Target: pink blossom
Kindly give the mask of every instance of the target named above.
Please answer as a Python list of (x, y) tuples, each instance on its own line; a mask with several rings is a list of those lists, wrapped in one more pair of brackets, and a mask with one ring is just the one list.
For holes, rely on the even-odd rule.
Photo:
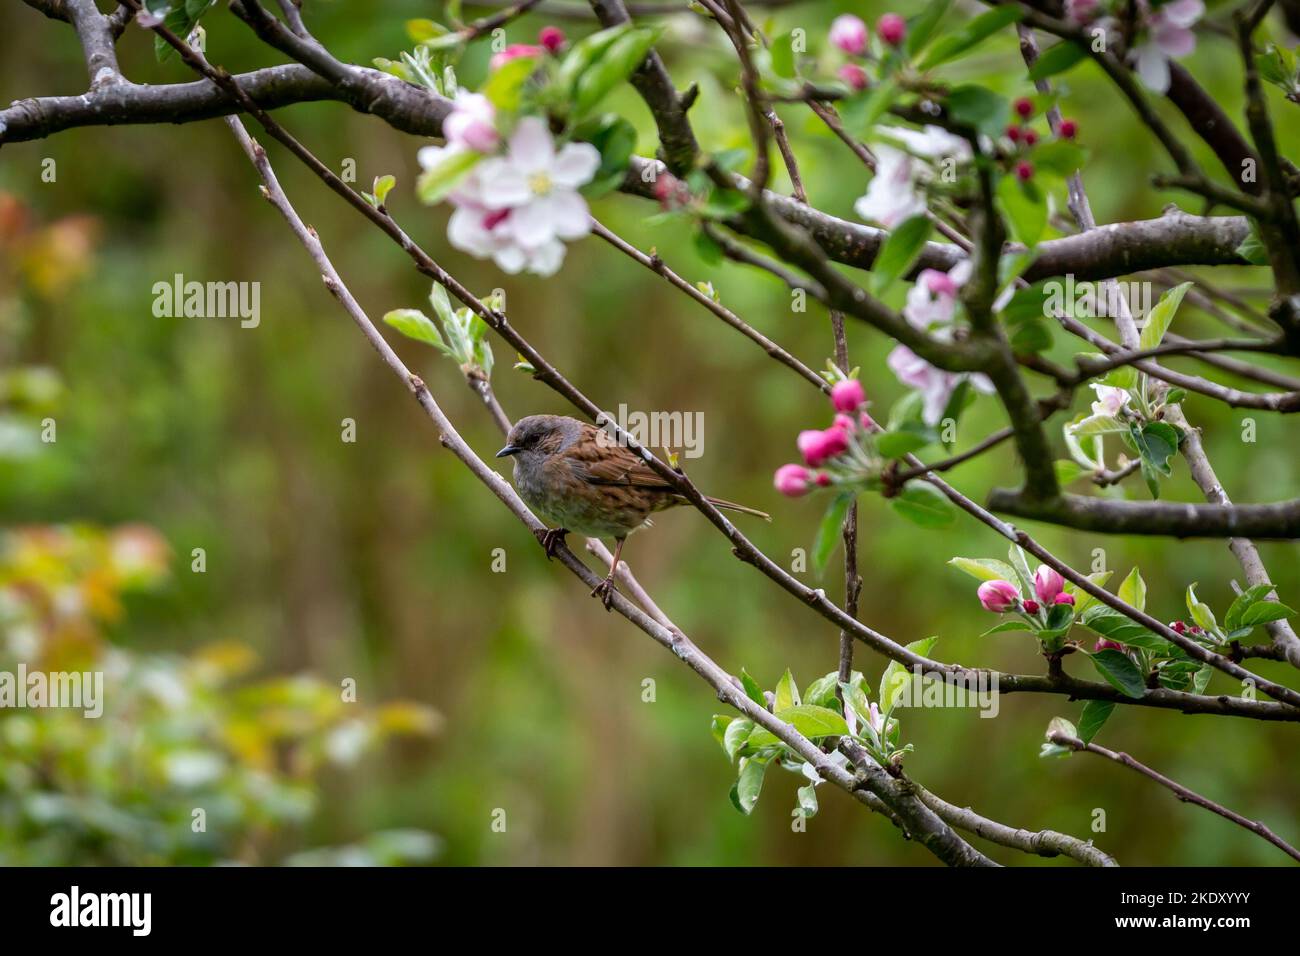
[(1004, 580), (993, 580), (982, 583), (976, 592), (982, 606), (988, 611), (999, 613), (1014, 609), (1019, 601), (1019, 590), (1011, 583)]
[(549, 24), (541, 29), (538, 37), (540, 45), (549, 53), (556, 54), (564, 46), (566, 38), (561, 28)]
[(865, 23), (857, 16), (850, 14), (845, 14), (835, 18), (832, 22), (829, 34), (830, 43), (851, 56), (860, 56), (866, 51), (868, 40), (868, 32)]
[(806, 463), (811, 467), (817, 467), (827, 460), (844, 452), (848, 447), (848, 438), (842, 430), (833, 427), (825, 430), (807, 430), (800, 432), (797, 441), (797, 447), (803, 455)]
[(856, 424), (850, 415), (840, 413), (835, 415), (832, 425), (832, 427), (843, 431), (846, 433), (851, 433), (856, 429)]
[(869, 77), (866, 71), (856, 63), (844, 63), (837, 71), (838, 78), (855, 91), (865, 90), (869, 84)]
[(1075, 602), (1074, 596), (1063, 591), (1056, 596), (1054, 603), (1058, 605), (1063, 605), (1074, 606)]
[(831, 390), (831, 398), (834, 408), (839, 412), (853, 412), (866, 402), (865, 391), (860, 381), (856, 379), (845, 379), (836, 383)]
[(799, 497), (810, 491), (812, 475), (807, 469), (800, 465), (791, 463), (782, 466), (776, 470), (774, 477), (774, 486), (779, 493), (788, 497)]
[(1126, 389), (1095, 383), (1090, 386), (1097, 392), (1098, 401), (1092, 403), (1091, 408), (1093, 415), (1100, 416), (1115, 417), (1130, 402), (1130, 394)]
[(927, 330), (936, 325), (946, 325), (954, 319), (958, 290), (967, 281), (973, 266), (968, 258), (959, 263), (948, 273), (930, 269), (923, 270), (908, 293), (903, 313), (910, 323), (918, 328)]
[(1065, 10), (1067, 19), (1076, 24), (1082, 25), (1092, 21), (1098, 14), (1100, 7), (1100, 0), (1065, 0)]
[(1118, 651), (1122, 653), (1127, 651), (1126, 645), (1104, 638), (1099, 638), (1095, 644), (1095, 651), (1100, 651), (1108, 649)]
[(906, 21), (897, 13), (886, 13), (879, 20), (877, 26), (877, 32), (883, 42), (896, 47), (901, 44), (906, 32)]
[(456, 94), (452, 111), (443, 123), (444, 135), (449, 143), (482, 153), (490, 153), (495, 151), (501, 140), (495, 126), (495, 108), (485, 95), (463, 92)]
[(1144, 84), (1154, 92), (1163, 94), (1168, 90), (1170, 82), (1169, 59), (1177, 57), (1185, 57), (1194, 51), (1196, 44), (1195, 34), (1191, 28), (1203, 15), (1205, 6), (1202, 0), (1173, 0), (1152, 12), (1147, 21), (1147, 39), (1133, 48), (1132, 55), (1136, 69)]
[(526, 57), (536, 57), (541, 55), (545, 52), (543, 47), (529, 44), (511, 44), (501, 51), (493, 55), (489, 62), (489, 69), (494, 70), (513, 60)]
[(1053, 604), (1064, 589), (1064, 580), (1061, 574), (1055, 570), (1045, 565), (1040, 565), (1035, 573), (1034, 580), (1035, 591), (1040, 601), (1044, 604)]
[[(900, 382), (920, 392), (923, 400), (922, 419), (927, 424), (934, 425), (940, 421), (956, 387), (965, 377), (964, 373), (952, 373), (937, 368), (918, 356), (908, 346), (898, 345), (888, 354), (887, 363)], [(987, 394), (994, 390), (991, 381), (983, 373), (970, 376), (971, 384), (978, 390)]]
[(1037, 601), (1031, 600), (1025, 600), (1023, 603), (1023, 609), (1030, 614), (1037, 614), (1041, 608), (1041, 606)]

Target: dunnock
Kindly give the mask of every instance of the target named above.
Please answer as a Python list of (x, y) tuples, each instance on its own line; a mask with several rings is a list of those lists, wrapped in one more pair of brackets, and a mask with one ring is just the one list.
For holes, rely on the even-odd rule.
[[(609, 576), (591, 592), (600, 597), (608, 610), (624, 539), (635, 530), (649, 525), (651, 513), (689, 503), (635, 453), (594, 426), (569, 417), (553, 415), (533, 415), (515, 422), (496, 457), (514, 456), (514, 483), (526, 504), (559, 527), (547, 531), (542, 540), (550, 557), (570, 530), (591, 537), (612, 537), (616, 543)], [(707, 497), (718, 508), (750, 514), (770, 520), (769, 514), (717, 498)]]

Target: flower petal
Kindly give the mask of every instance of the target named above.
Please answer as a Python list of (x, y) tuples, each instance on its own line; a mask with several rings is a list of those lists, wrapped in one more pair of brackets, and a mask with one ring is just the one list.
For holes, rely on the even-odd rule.
[(509, 161), (518, 170), (526, 174), (535, 172), (548, 170), (553, 164), (555, 157), (553, 140), (545, 122), (537, 117), (524, 117), (518, 124), (509, 141)]
[(509, 221), (510, 233), (519, 244), (530, 249), (538, 247), (554, 239), (556, 234), (555, 224), (551, 211), (551, 201), (546, 197), (513, 209)]
[(564, 187), (575, 188), (590, 182), (601, 162), (600, 152), (593, 146), (586, 143), (571, 143), (564, 146), (559, 152), (551, 168), (551, 178), (554, 183)]
[(546, 204), (553, 223), (555, 234), (562, 239), (569, 240), (582, 238), (590, 232), (591, 219), (586, 200), (576, 191), (564, 189), (556, 189), (548, 198)]
[(531, 200), (532, 194), (525, 174), (506, 159), (494, 158), (481, 163), (478, 170), (479, 198), (488, 208), (495, 209), (509, 208), (525, 204)]

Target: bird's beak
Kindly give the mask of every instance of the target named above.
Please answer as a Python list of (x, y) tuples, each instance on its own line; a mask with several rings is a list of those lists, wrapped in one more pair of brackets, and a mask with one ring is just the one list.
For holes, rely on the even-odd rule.
[(508, 444), (496, 453), (495, 457), (499, 458), (511, 456), (522, 450), (519, 446), (511, 445)]

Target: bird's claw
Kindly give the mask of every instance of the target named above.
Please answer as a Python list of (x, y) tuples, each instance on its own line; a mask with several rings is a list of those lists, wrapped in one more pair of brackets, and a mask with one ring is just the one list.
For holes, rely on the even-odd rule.
[(591, 592), (591, 597), (599, 597), (604, 607), (608, 611), (612, 610), (613, 596), (617, 591), (613, 584), (613, 578), (610, 576), (601, 581)]
[(559, 548), (565, 544), (565, 539), (568, 533), (567, 529), (561, 527), (549, 529), (538, 533), (539, 540), (543, 547), (548, 560), (554, 558)]

